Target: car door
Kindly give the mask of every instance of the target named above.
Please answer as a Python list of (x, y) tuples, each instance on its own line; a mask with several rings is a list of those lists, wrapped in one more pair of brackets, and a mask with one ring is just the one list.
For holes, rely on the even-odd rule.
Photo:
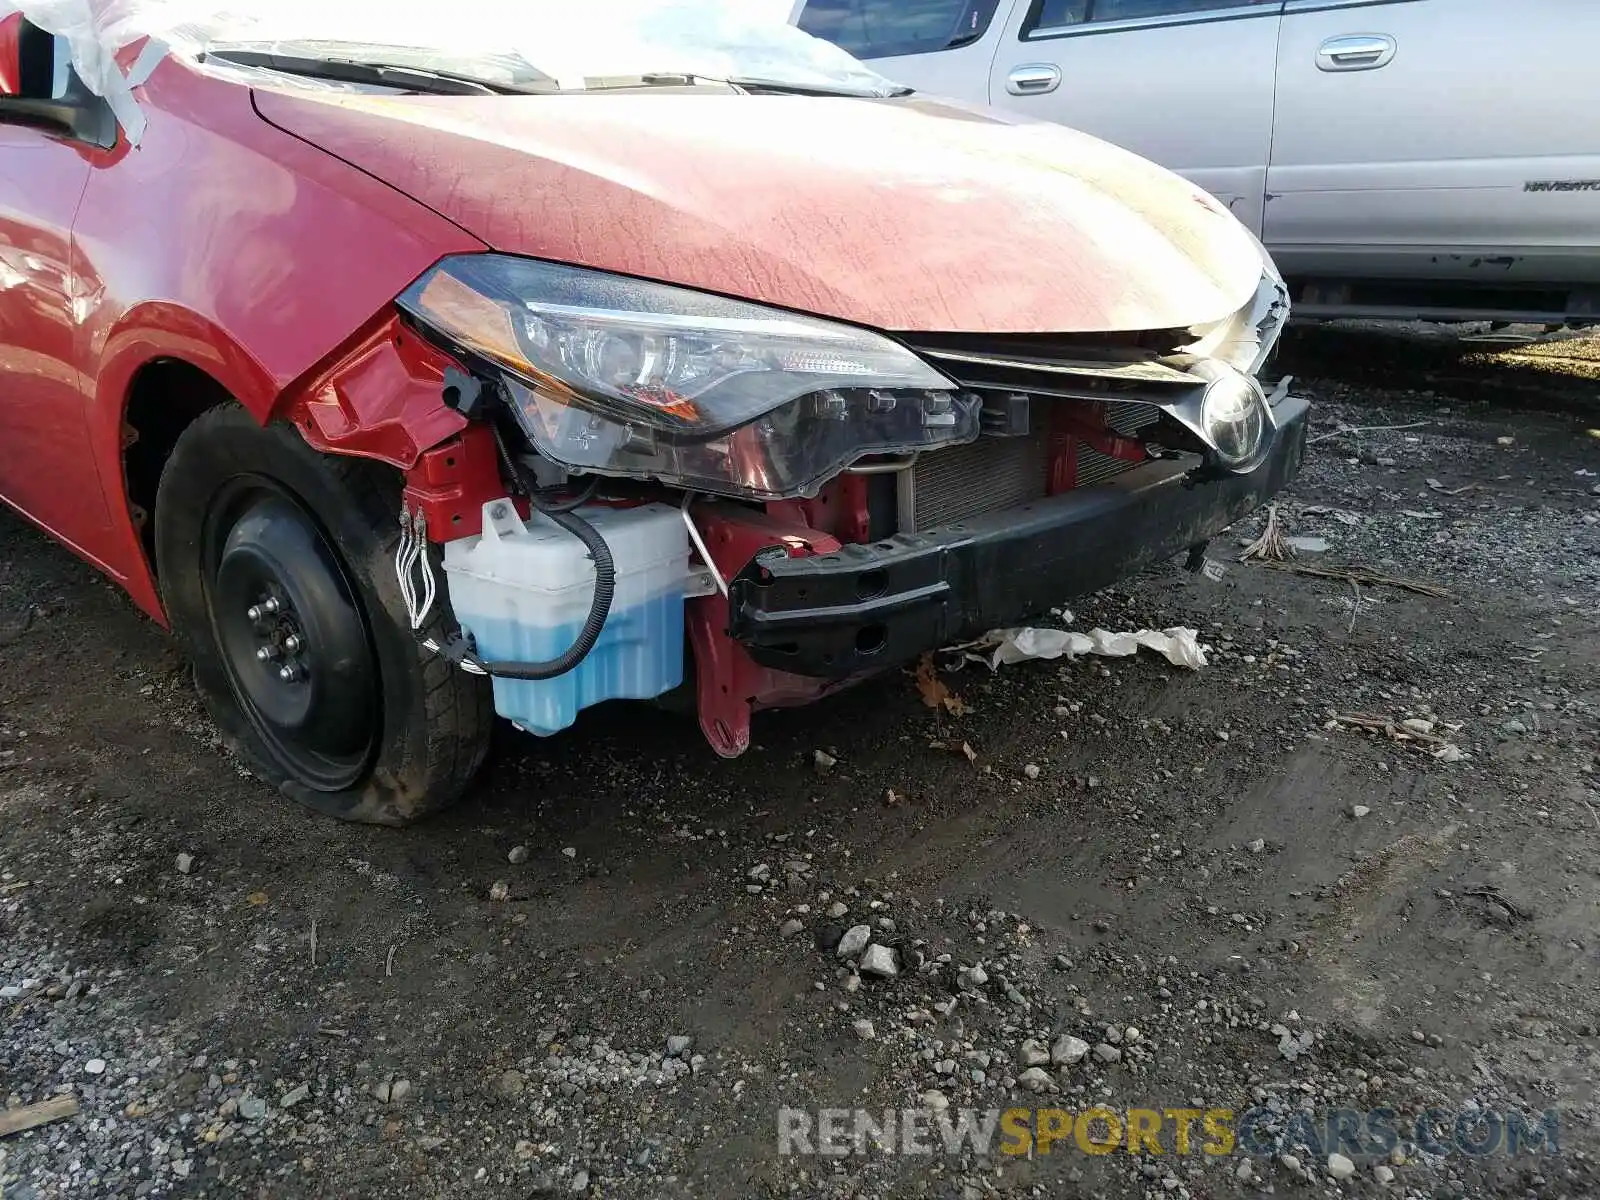
[(1179, 172), (1213, 194), (1253, 231), (1260, 233), (1272, 126), (1274, 81), (1280, 0), (1035, 0), (1017, 6), (992, 65), (990, 96), (993, 104), (1088, 132)]
[(91, 171), (90, 159), (70, 136), (39, 127), (7, 107), (7, 99), (61, 99), (68, 93), (70, 72), (64, 42), (24, 23), (19, 35), (21, 70), (15, 97), (0, 97), (0, 497), (91, 556), (109, 529), (108, 509), (87, 438), (87, 383), (81, 378), (74, 300), (72, 224)]
[(1551, 0), (1289, 0), (1283, 20), (1265, 238), (1287, 275), (1434, 280), (1493, 288), (1533, 281), (1600, 283), (1600, 18), (1600, 3)]

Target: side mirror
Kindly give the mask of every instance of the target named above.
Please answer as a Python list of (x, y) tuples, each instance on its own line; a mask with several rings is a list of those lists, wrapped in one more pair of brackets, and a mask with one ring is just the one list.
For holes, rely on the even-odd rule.
[(12, 13), (0, 18), (0, 97), (11, 97), (19, 95), (21, 90), (21, 39), (23, 19), (20, 13)]

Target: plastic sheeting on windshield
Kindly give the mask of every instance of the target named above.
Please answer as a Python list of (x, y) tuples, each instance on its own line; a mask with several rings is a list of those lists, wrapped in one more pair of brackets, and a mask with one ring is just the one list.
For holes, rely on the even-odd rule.
[[(404, 51), (407, 63), (420, 63), (430, 54), (459, 71), (467, 63), (478, 65), (492, 78), (531, 68), (566, 88), (582, 88), (586, 79), (635, 76), (651, 72), (692, 74), (712, 79), (745, 78), (886, 94), (893, 86), (843, 50), (789, 25), (790, 0), (602, 0), (584, 5), (562, 0), (390, 0), (381, 5), (333, 0), (257, 0), (258, 8), (228, 7), (211, 0), (0, 0), (0, 17), (17, 10), (38, 27), (69, 41), (74, 69), (87, 87), (110, 103), (130, 141), (137, 144), (145, 125), (132, 92), (167, 52), (195, 56), (225, 44), (270, 45), (291, 42), (339, 42)], [(151, 39), (132, 63), (120, 52)]]

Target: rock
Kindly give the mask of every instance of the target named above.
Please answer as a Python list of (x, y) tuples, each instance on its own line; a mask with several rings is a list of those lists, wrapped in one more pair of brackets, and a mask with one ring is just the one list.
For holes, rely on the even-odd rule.
[(403, 1079), (399, 1079), (392, 1082), (390, 1089), (390, 1098), (392, 1102), (398, 1103), (411, 1094), (413, 1087), (410, 1081)]
[(1056, 1065), (1073, 1065), (1082, 1061), (1091, 1050), (1088, 1043), (1072, 1035), (1062, 1034), (1055, 1040), (1050, 1049), (1050, 1062)]
[(1264, 852), (1266, 844), (1264, 839), (1258, 838), (1248, 843), (1248, 850), (1253, 854), (1260, 854)]
[(837, 924), (829, 923), (821, 926), (817, 929), (815, 939), (817, 948), (826, 953), (835, 952), (845, 934), (845, 929)]
[(577, 855), (577, 848), (569, 846), (562, 849), (561, 854), (570, 859), (575, 859)]
[(686, 1035), (673, 1035), (666, 1038), (666, 1052), (669, 1057), (678, 1058), (683, 1058), (689, 1053), (693, 1045), (693, 1037)]
[(1288, 546), (1295, 551), (1304, 553), (1313, 554), (1326, 553), (1331, 547), (1330, 542), (1325, 537), (1304, 535), (1306, 536), (1291, 536), (1284, 539)]
[(822, 750), (818, 749), (814, 751), (813, 761), (815, 770), (820, 774), (827, 774), (837, 765), (838, 759)]
[(1039, 1067), (1032, 1067), (1021, 1072), (1017, 1078), (1018, 1085), (1029, 1091), (1037, 1094), (1056, 1089), (1055, 1082), (1048, 1073)]
[(588, 1170), (579, 1170), (572, 1178), (570, 1184), (570, 1190), (574, 1193), (582, 1193), (588, 1189), (590, 1182), (590, 1176)]
[(370, 1090), (370, 1094), (376, 1099), (382, 1103), (389, 1103), (391, 1096), (391, 1085), (389, 1081), (380, 1081), (374, 1084)]
[(869, 925), (856, 925), (848, 929), (840, 939), (835, 950), (836, 956), (842, 959), (857, 959), (866, 948), (871, 938), (872, 930)]
[(849, 906), (845, 903), (841, 901), (834, 901), (826, 911), (826, 915), (830, 918), (835, 919), (841, 918), (847, 914), (849, 910)]
[(103, 1074), (107, 1067), (107, 1063), (102, 1058), (92, 1058), (85, 1062), (83, 1069), (84, 1073), (95, 1076)]
[(1037, 764), (1029, 763), (1024, 766), (1024, 773), (1027, 778), (1031, 780), (1035, 780), (1039, 778), (1041, 773), (1041, 769)]
[(1131, 1044), (1140, 1040), (1142, 1036), (1141, 1032), (1137, 1027), (1129, 1025), (1122, 1030), (1124, 1043)]
[(176, 857), (176, 869), (181, 874), (187, 875), (191, 873), (195, 860), (193, 854), (186, 852), (179, 852)]
[(1376, 1164), (1373, 1168), (1374, 1179), (1381, 1187), (1387, 1187), (1395, 1181), (1395, 1171), (1386, 1164)]
[(780, 925), (779, 930), (780, 936), (787, 938), (792, 937), (803, 931), (805, 927), (804, 922), (796, 918), (791, 918)]
[(1045, 1065), (1051, 1061), (1050, 1051), (1038, 1039), (1030, 1039), (1023, 1042), (1017, 1053), (1017, 1060), (1021, 1066), (1025, 1068)]
[(527, 863), (530, 857), (530, 849), (525, 845), (516, 845), (508, 853), (507, 858), (509, 863), (513, 865), (521, 865)]
[(944, 1111), (948, 1109), (950, 1104), (949, 1100), (943, 1092), (936, 1090), (929, 1090), (921, 1094), (922, 1104), (927, 1108), (934, 1111)]
[(1356, 804), (1351, 806), (1349, 810), (1349, 815), (1354, 819), (1359, 819), (1363, 818), (1369, 814), (1371, 810), (1368, 806)]
[(1096, 1045), (1093, 1050), (1095, 1057), (1104, 1063), (1109, 1064), (1120, 1061), (1122, 1054), (1121, 1050), (1115, 1046), (1108, 1043), (1103, 1042)]
[(252, 1121), (260, 1120), (266, 1116), (268, 1106), (265, 1099), (250, 1094), (239, 1098), (237, 1106), (238, 1115), (244, 1119)]
[(844, 991), (848, 994), (854, 994), (860, 991), (862, 984), (862, 980), (860, 975), (854, 972), (850, 972), (845, 978), (841, 986)]
[(853, 1022), (852, 1027), (857, 1037), (862, 1040), (872, 1040), (876, 1038), (875, 1028), (872, 1021), (868, 1019), (862, 1018)]
[(490, 901), (503, 902), (509, 899), (509, 885), (504, 881), (495, 881), (491, 886), (489, 893)]
[(1302, 1166), (1298, 1157), (1292, 1154), (1285, 1153), (1279, 1156), (1279, 1162), (1284, 1168), (1294, 1174), (1300, 1174), (1302, 1171)]
[(1402, 728), (1412, 733), (1425, 734), (1431, 734), (1435, 726), (1435, 722), (1429, 719), (1421, 718), (1406, 718), (1400, 722)]
[(524, 1075), (519, 1071), (513, 1069), (505, 1071), (495, 1078), (493, 1085), (493, 1091), (498, 1095), (505, 1098), (514, 1098), (519, 1096), (525, 1091), (526, 1083)]
[(859, 969), (862, 974), (882, 978), (893, 978), (900, 973), (894, 949), (875, 943), (867, 947), (859, 962)]
[(1528, 728), (1524, 722), (1516, 719), (1511, 719), (1504, 722), (1500, 727), (1503, 732), (1514, 735), (1528, 733)]
[(310, 1095), (310, 1084), (302, 1083), (280, 1096), (279, 1106), (288, 1110), (303, 1101)]
[(1327, 1163), (1327, 1169), (1330, 1176), (1337, 1180), (1347, 1180), (1355, 1174), (1356, 1167), (1353, 1161), (1344, 1155), (1337, 1153), (1333, 1153), (1328, 1156)]
[(1238, 1181), (1246, 1183), (1250, 1182), (1254, 1175), (1254, 1169), (1252, 1161), (1248, 1158), (1242, 1158), (1233, 1172)]
[(989, 977), (981, 965), (975, 965), (969, 968), (965, 968), (958, 972), (958, 984), (962, 990), (971, 991), (979, 990), (988, 983)]

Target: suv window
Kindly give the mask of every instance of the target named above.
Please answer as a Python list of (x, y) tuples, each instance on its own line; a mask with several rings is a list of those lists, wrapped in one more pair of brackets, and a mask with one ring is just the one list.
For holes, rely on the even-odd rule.
[(1277, 4), (1280, 0), (1040, 0), (1024, 29), (1024, 35), (1034, 32), (1069, 28), (1089, 23), (1148, 19), (1270, 3)]
[(801, 30), (835, 44), (861, 59), (944, 50), (976, 41), (985, 33), (999, 0), (808, 0), (797, 22)]
[(20, 74), (20, 97), (40, 100), (65, 98), (71, 76), (70, 45), (65, 38), (59, 38), (25, 20), (21, 23), (18, 47)]

